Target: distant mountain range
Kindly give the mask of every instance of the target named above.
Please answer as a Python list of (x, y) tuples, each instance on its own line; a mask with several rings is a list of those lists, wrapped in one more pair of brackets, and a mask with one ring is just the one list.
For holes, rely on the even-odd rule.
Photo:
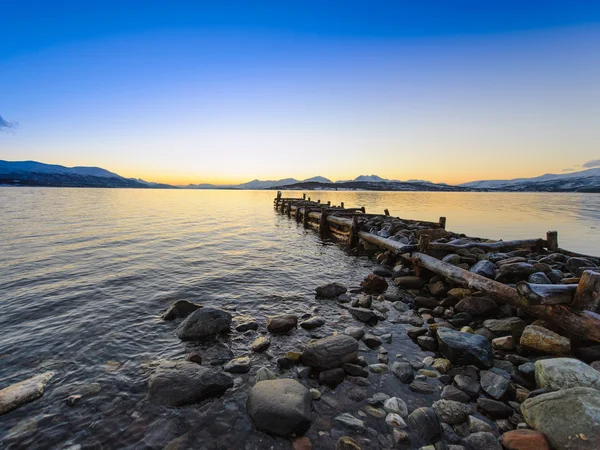
[(387, 191), (444, 191), (448, 192), (465, 191), (549, 192), (600, 192), (600, 167), (567, 174), (548, 174), (531, 178), (521, 178), (509, 180), (480, 180), (454, 186), (443, 183), (433, 183), (429, 181), (412, 179), (405, 181), (385, 179), (376, 175), (361, 175), (352, 180), (342, 180), (334, 182), (327, 178), (320, 176), (299, 180), (292, 178), (262, 181), (257, 179), (249, 182), (235, 185), (192, 184), (185, 186), (173, 186), (165, 184), (149, 182), (138, 178), (126, 178), (104, 169), (96, 167), (67, 167), (31, 161), (12, 162), (0, 160), (0, 185), (23, 186), (127, 188), (196, 189), (248, 189), (252, 190), (275, 189), (310, 190), (364, 190)]

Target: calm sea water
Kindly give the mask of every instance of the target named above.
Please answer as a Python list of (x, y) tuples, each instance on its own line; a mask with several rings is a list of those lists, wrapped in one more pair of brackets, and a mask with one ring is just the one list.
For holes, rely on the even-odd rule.
[[(57, 373), (43, 397), (0, 418), (0, 439), (7, 448), (66, 448), (75, 444), (87, 448), (160, 448), (180, 441), (180, 448), (290, 448), (290, 442), (256, 432), (247, 418), (244, 405), (253, 375), (260, 366), (276, 367), (267, 355), (253, 355), (253, 371), (239, 377), (234, 391), (206, 404), (176, 409), (164, 408), (148, 397), (146, 384), (155, 360), (185, 358), (191, 344), (183, 344), (174, 336), (175, 323), (164, 323), (158, 316), (175, 300), (186, 299), (226, 308), (237, 314), (251, 315), (264, 325), (266, 315), (282, 312), (307, 313), (315, 306), (328, 324), (315, 334), (325, 336), (355, 323), (334, 304), (313, 299), (314, 288), (324, 282), (339, 281), (355, 287), (373, 267), (368, 258), (348, 256), (343, 249), (273, 211), (273, 191), (196, 191), (0, 188), (0, 388), (50, 369)], [(363, 192), (309, 192), (311, 198), (367, 208), (367, 212), (382, 212), (384, 208), (401, 217), (434, 221), (446, 215), (448, 229), (476, 236), (509, 239), (544, 237), (547, 230), (558, 230), (561, 247), (589, 254), (600, 255), (600, 195), (583, 194), (391, 193)], [(355, 413), (361, 406), (344, 398), (345, 383), (315, 403), (315, 419), (308, 435), (319, 448), (332, 448), (340, 433), (330, 419), (341, 412)], [(376, 331), (394, 333), (390, 361), (397, 352), (417, 361), (427, 355), (406, 338), (402, 325), (394, 325), (389, 320)], [(389, 375), (372, 378), (371, 392), (386, 391), (404, 397), (413, 407), (428, 404)], [(270, 353), (275, 359), (286, 351), (300, 348), (313, 334), (300, 329), (291, 335), (274, 340)], [(233, 333), (226, 342), (236, 357), (246, 353), (253, 338)], [(369, 418), (369, 426), (383, 434), (390, 433), (380, 419)], [(63, 399), (74, 393), (84, 395), (77, 407), (67, 406)], [(380, 448), (373, 436), (364, 448)], [(377, 355), (367, 354), (367, 359), (374, 363)]]

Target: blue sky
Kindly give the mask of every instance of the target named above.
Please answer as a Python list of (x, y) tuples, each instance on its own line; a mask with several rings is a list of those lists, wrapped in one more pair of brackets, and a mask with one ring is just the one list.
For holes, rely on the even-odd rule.
[(4, 5), (0, 17), (0, 116), (19, 125), (11, 133), (0, 133), (0, 159), (31, 159), (68, 165), (97, 165), (122, 174), (173, 183), (246, 181), (253, 178), (305, 177), (322, 175), (341, 180), (368, 172), (395, 179), (422, 178), (453, 183), (483, 178), (508, 178), (574, 169), (600, 157), (600, 51), (600, 4), (596, 2), (362, 2), (350, 1), (310, 2), (103, 2), (93, 7), (82, 2), (23, 2)]

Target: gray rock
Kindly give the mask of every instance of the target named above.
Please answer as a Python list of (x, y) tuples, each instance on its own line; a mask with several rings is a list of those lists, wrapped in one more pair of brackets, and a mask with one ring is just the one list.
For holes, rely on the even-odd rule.
[(363, 336), (362, 341), (369, 347), (373, 349), (378, 347), (382, 344), (382, 340), (378, 337), (372, 334), (368, 333)]
[(427, 408), (419, 408), (413, 411), (408, 417), (408, 423), (413, 431), (419, 435), (419, 437), (427, 443), (432, 443), (437, 441), (441, 436), (441, 430), (439, 420), (433, 409), (425, 407)]
[(320, 286), (316, 288), (316, 292), (317, 296), (324, 298), (334, 298), (338, 296), (347, 292), (347, 288), (343, 284), (337, 283), (331, 283)]
[(233, 379), (227, 374), (219, 370), (210, 369), (188, 361), (165, 361), (159, 365), (149, 380), (148, 386), (150, 394), (156, 397), (164, 404), (171, 406), (180, 406), (197, 403), (207, 398), (221, 395), (229, 388), (233, 386)]
[(276, 374), (269, 369), (265, 367), (261, 367), (257, 372), (256, 377), (256, 381), (257, 383), (263, 381), (269, 380), (273, 380), (277, 379), (277, 378)]
[(310, 330), (323, 326), (325, 323), (325, 319), (319, 316), (315, 316), (304, 321), (299, 324), (302, 328), (309, 330)]
[(285, 314), (281, 315), (273, 316), (267, 318), (267, 330), (272, 333), (286, 333), (297, 327), (298, 321), (297, 316), (290, 314)]
[(473, 364), (482, 368), (490, 368), (493, 364), (493, 356), (491, 344), (487, 339), (479, 335), (461, 332), (447, 328), (438, 328), (437, 335), (440, 353), (454, 364), (465, 365)]
[(553, 390), (557, 390), (578, 387), (588, 387), (600, 390), (600, 372), (579, 360), (571, 358), (555, 358), (535, 361), (535, 377), (538, 388), (547, 388)]
[(246, 356), (242, 356), (234, 359), (225, 364), (224, 369), (227, 372), (237, 374), (247, 373), (250, 369), (251, 363), (250, 358)]
[(257, 429), (279, 436), (285, 437), (305, 431), (309, 427), (311, 420), (311, 414), (312, 396), (309, 390), (293, 379), (280, 379), (259, 382), (251, 389), (246, 404), (248, 414)]
[(351, 376), (368, 378), (369, 372), (361, 366), (356, 364), (346, 363), (342, 365), (342, 370), (343, 368), (344, 372)]
[(421, 297), (416, 297), (414, 300), (414, 304), (420, 307), (431, 309), (433, 309), (439, 305), (438, 301), (433, 298), (419, 296)]
[(469, 376), (461, 374), (459, 374), (454, 377), (454, 383), (456, 384), (457, 388), (464, 392), (472, 397), (477, 396), (479, 392), (480, 386), (479, 382), (475, 379)]
[(345, 329), (344, 334), (348, 335), (358, 340), (362, 339), (362, 338), (365, 334), (365, 330), (359, 327), (349, 327)]
[(410, 391), (416, 392), (422, 394), (430, 394), (434, 393), (437, 389), (436, 386), (434, 386), (425, 382), (421, 381), (413, 381), (409, 386)]
[(543, 327), (534, 325), (529, 325), (524, 329), (520, 339), (520, 344), (523, 349), (534, 352), (556, 354), (565, 354), (570, 352), (571, 348), (571, 343), (569, 339)]
[(8, 386), (0, 391), (0, 415), (10, 411), (19, 407), (42, 396), (48, 383), (54, 376), (56, 372), (47, 372)]
[(375, 364), (372, 364), (368, 366), (370, 371), (374, 373), (383, 374), (381, 373), (386, 373), (389, 371), (389, 367), (385, 364), (379, 363)]
[(363, 421), (359, 419), (355, 418), (355, 417), (348, 413), (344, 413), (335, 417), (334, 420), (338, 423), (346, 428), (359, 432), (366, 432), (366, 427)]
[(509, 406), (499, 401), (494, 400), (486, 398), (477, 398), (477, 407), (479, 411), (493, 419), (500, 419), (509, 417), (513, 415), (513, 409)]
[(580, 257), (572, 257), (566, 260), (565, 265), (569, 272), (570, 272), (576, 276), (579, 276), (581, 272), (580, 268), (590, 267), (594, 267), (597, 265), (588, 259)]
[(165, 313), (161, 316), (163, 320), (169, 321), (178, 318), (185, 318), (190, 314), (198, 309), (202, 308), (202, 306), (186, 300), (179, 300), (170, 305), (170, 306)]
[(501, 265), (498, 273), (495, 279), (500, 282), (514, 282), (526, 280), (529, 276), (538, 270), (532, 265), (528, 263), (524, 262), (516, 262), (518, 263), (506, 264)]
[(443, 390), (441, 396), (442, 399), (455, 401), (464, 403), (468, 403), (471, 399), (469, 395), (465, 392), (452, 385), (447, 385)]
[(544, 272), (538, 272), (534, 273), (528, 277), (527, 282), (534, 284), (552, 284), (552, 282)]
[[(323, 371), (319, 373), (319, 381), (330, 386), (335, 386), (343, 381), (345, 376), (345, 371), (341, 368), (333, 368), (335, 369), (330, 369)], [(363, 370), (365, 369), (360, 368)]]
[(495, 302), (491, 299), (486, 297), (466, 297), (459, 301), (455, 306), (455, 310), (461, 312), (465, 312), (474, 315), (485, 315), (490, 313), (495, 310), (497, 306)]
[(393, 374), (399, 378), (402, 383), (409, 383), (413, 380), (414, 376), (413, 369), (410, 363), (397, 361), (392, 364), (391, 370)]
[(502, 447), (499, 442), (497, 437), (493, 433), (485, 432), (478, 432), (470, 435), (464, 439), (464, 443), (467, 449), (472, 450), (502, 450)]
[(510, 382), (506, 378), (491, 371), (484, 371), (486, 370), (480, 372), (480, 380), (481, 388), (489, 395), (493, 398), (497, 400), (501, 399), (505, 396), (507, 392), (510, 387)]
[(433, 403), (432, 408), (442, 421), (452, 425), (464, 422), (471, 413), (471, 409), (470, 405), (455, 401), (442, 399)]
[(469, 271), (478, 275), (483, 276), (490, 279), (494, 279), (495, 277), (496, 265), (488, 260), (481, 260), (474, 264)]
[(378, 317), (376, 313), (370, 309), (357, 307), (349, 307), (348, 310), (352, 315), (353, 317), (362, 322), (368, 323), (373, 322), (378, 322)]
[(553, 448), (573, 450), (595, 449), (600, 448), (600, 391), (592, 388), (582, 387), (577, 387), (539, 395), (525, 401), (521, 406), (521, 411), (528, 425), (534, 429), (545, 434)]
[(397, 286), (402, 287), (406, 289), (419, 289), (423, 287), (426, 281), (418, 277), (414, 276), (402, 276), (394, 278), (394, 282)]
[(324, 370), (339, 367), (344, 363), (351, 362), (358, 356), (358, 344), (357, 340), (350, 336), (342, 334), (338, 334), (317, 340), (309, 343), (306, 347), (302, 355), (302, 360), (305, 365), (312, 367), (318, 370)]
[(392, 397), (384, 401), (383, 409), (388, 412), (397, 414), (403, 418), (408, 417), (408, 408), (405, 402), (401, 399), (397, 397)]
[(434, 351), (438, 348), (438, 344), (436, 339), (430, 336), (419, 336), (416, 340), (419, 345), (425, 350)]
[(510, 335), (517, 341), (519, 340), (524, 329), (527, 324), (521, 319), (517, 317), (508, 317), (510, 318), (498, 319), (488, 319), (483, 322), (483, 326), (499, 337)]
[(470, 433), (485, 432), (493, 432), (492, 427), (486, 422), (471, 415), (470, 415), (467, 420), (468, 429)]
[(201, 340), (205, 338), (216, 334), (229, 332), (232, 319), (231, 314), (218, 309), (206, 307), (197, 310), (193, 312), (180, 324), (176, 330), (176, 334), (180, 339), (185, 341), (190, 340)]

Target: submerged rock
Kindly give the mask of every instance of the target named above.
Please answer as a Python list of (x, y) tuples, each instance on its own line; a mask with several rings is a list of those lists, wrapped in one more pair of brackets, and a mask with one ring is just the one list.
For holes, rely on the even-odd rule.
[(285, 314), (281, 315), (273, 316), (267, 318), (267, 330), (272, 333), (286, 333), (297, 327), (298, 321), (297, 316), (290, 314)]
[(55, 374), (55, 372), (47, 372), (14, 384), (0, 390), (0, 415), (10, 411), (19, 407), (42, 396), (46, 386), (50, 380)]
[(179, 300), (170, 305), (170, 306), (165, 313), (161, 316), (163, 320), (169, 321), (178, 318), (184, 318), (193, 312), (203, 307), (202, 306), (186, 300)]
[(358, 353), (358, 341), (349, 335), (339, 334), (317, 340), (309, 343), (306, 347), (302, 355), (302, 360), (305, 365), (312, 367), (318, 370), (324, 370), (339, 367), (343, 364), (354, 361)]
[(491, 368), (493, 365), (493, 356), (491, 344), (485, 337), (474, 334), (464, 333), (447, 328), (439, 328), (437, 331), (437, 337), (441, 354), (454, 364), (465, 365), (473, 364), (482, 368)]
[(223, 394), (227, 389), (233, 386), (233, 379), (227, 374), (219, 370), (210, 369), (188, 361), (166, 361), (160, 364), (149, 380), (149, 392), (163, 403), (169, 406), (180, 406), (197, 403), (207, 398)]
[(251, 345), (251, 350), (255, 352), (260, 352), (264, 351), (268, 349), (271, 343), (270, 338), (265, 336), (259, 336), (259, 337), (255, 339)]
[(227, 372), (237, 374), (247, 373), (250, 369), (251, 362), (249, 357), (243, 356), (234, 359), (225, 364), (224, 369)]
[(177, 336), (182, 340), (201, 340), (212, 335), (229, 332), (232, 321), (232, 316), (227, 312), (217, 309), (208, 307), (199, 309), (193, 312), (180, 324), (176, 330)]
[(246, 403), (248, 414), (257, 429), (279, 436), (287, 437), (295, 433), (301, 433), (309, 427), (311, 420), (312, 395), (308, 389), (293, 379), (279, 379), (258, 382), (251, 390)]
[(365, 323), (376, 322), (378, 321), (378, 317), (376, 313), (370, 309), (358, 307), (349, 307), (348, 310), (352, 315), (354, 317), (358, 320)]
[(323, 326), (325, 323), (325, 319), (322, 317), (318, 316), (314, 316), (300, 323), (300, 326), (305, 329), (309, 330), (317, 328)]
[(528, 425), (536, 430), (545, 434), (553, 448), (568, 449), (595, 449), (600, 448), (600, 391), (592, 388), (578, 387), (544, 394), (526, 400), (521, 406), (521, 411)]
[(420, 438), (429, 443), (437, 441), (441, 436), (441, 431), (439, 419), (432, 408), (419, 408), (413, 411), (408, 417), (408, 423), (414, 431), (418, 434)]
[(347, 287), (340, 283), (329, 283), (316, 288), (316, 293), (318, 297), (327, 298), (334, 298), (338, 296), (347, 292)]
[(380, 294), (386, 291), (388, 287), (387, 281), (382, 277), (375, 274), (369, 274), (360, 285), (365, 289), (365, 292), (370, 293), (376, 293)]

